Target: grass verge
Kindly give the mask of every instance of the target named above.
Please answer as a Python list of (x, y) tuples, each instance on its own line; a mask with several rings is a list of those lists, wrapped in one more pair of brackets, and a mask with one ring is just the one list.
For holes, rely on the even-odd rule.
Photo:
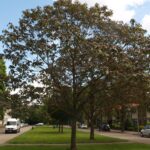
[[(58, 133), (58, 129), (56, 127), (55, 129), (51, 127), (47, 126), (42, 126), (44, 127), (36, 127), (32, 130), (28, 131), (28, 132), (21, 135), (17, 137), (12, 140), (9, 141), (10, 144), (49, 144), (66, 143), (70, 143), (70, 134), (71, 130), (67, 128), (64, 128), (64, 133)], [(95, 140), (91, 142), (94, 143), (106, 143), (119, 142), (123, 142), (126, 140), (117, 139), (115, 138), (107, 137), (95, 134)], [(89, 133), (78, 131), (77, 132), (77, 143), (90, 143), (91, 141), (89, 139)]]
[[(86, 145), (78, 146), (78, 150), (150, 150), (150, 145), (138, 144), (104, 144), (106, 145), (102, 144), (87, 145), (89, 144)], [(0, 150), (69, 150), (69, 147), (67, 146), (41, 146), (43, 147), (39, 146), (0, 146)]]

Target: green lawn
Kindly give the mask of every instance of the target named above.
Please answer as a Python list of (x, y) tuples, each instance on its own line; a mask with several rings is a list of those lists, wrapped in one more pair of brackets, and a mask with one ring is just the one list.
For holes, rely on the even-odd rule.
[[(138, 144), (107, 144), (103, 145), (99, 144), (99, 145), (97, 144), (93, 144), (95, 145), (83, 145), (78, 146), (78, 150), (150, 150), (150, 145)], [(4, 146), (6, 147), (0, 146), (0, 150), (69, 150), (68, 146), (41, 146), (43, 147), (39, 146)]]
[[(29, 145), (25, 145), (19, 146), (21, 145), (5, 146), (0, 146), (0, 150), (46, 150), (69, 150), (70, 136), (70, 129), (64, 129), (64, 133), (58, 133), (58, 129), (54, 129), (50, 127), (46, 126), (42, 127), (37, 127), (30, 131), (21, 135), (14, 139), (10, 141), (9, 142), (9, 143), (14, 144), (42, 144), (40, 145), (32, 145), (34, 146)], [(95, 144), (90, 144), (89, 142), (89, 133), (77, 131), (77, 136), (78, 150), (150, 150), (150, 145), (125, 143), (123, 144), (119, 143), (121, 144), (114, 143), (117, 142), (122, 142), (123, 140), (112, 138), (107, 137), (98, 135), (95, 135)], [(59, 144), (57, 145), (52, 145), (54, 146), (42, 145), (43, 144), (55, 144), (53, 143)], [(58, 145), (61, 144), (62, 143), (68, 143), (67, 145)], [(89, 144), (78, 144), (80, 143), (89, 143)], [(110, 143), (112, 144), (107, 144)]]
[[(46, 126), (42, 127), (36, 127), (28, 132), (19, 136), (14, 139), (10, 141), (9, 142), (9, 143), (14, 144), (20, 144), (18, 143), (27, 144), (43, 144), (60, 143), (70, 143), (70, 129), (64, 129), (64, 133), (58, 133), (58, 129), (55, 128), (54, 130), (53, 128)], [(115, 142), (119, 142), (126, 141), (124, 140), (113, 138), (97, 135), (95, 135), (95, 139), (94, 142), (97, 143), (106, 143)], [(77, 135), (77, 142), (80, 143), (88, 143), (90, 142), (89, 137), (89, 133), (83, 132), (79, 132), (78, 130)]]

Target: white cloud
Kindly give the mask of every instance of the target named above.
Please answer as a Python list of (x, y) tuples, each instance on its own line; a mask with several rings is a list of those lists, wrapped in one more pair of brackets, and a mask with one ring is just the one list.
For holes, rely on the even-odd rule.
[[(38, 81), (33, 81), (33, 83), (30, 83), (28, 84), (36, 88), (42, 88), (47, 86), (44, 86), (41, 82), (37, 80)], [(24, 88), (17, 88), (17, 89), (10, 91), (11, 96), (12, 95), (16, 94), (20, 94), (23, 89)]]
[(32, 83), (30, 84), (36, 88), (39, 88), (37, 87), (41, 88), (45, 86), (39, 81), (35, 81)]
[(143, 28), (146, 29), (150, 34), (150, 13), (148, 16), (148, 14), (144, 16), (141, 23)]
[(10, 91), (10, 95), (19, 94), (20, 92), (20, 88), (18, 88), (18, 89)]
[[(77, 0), (80, 1), (82, 3), (86, 3), (89, 5), (87, 6), (92, 6), (96, 3), (100, 4), (102, 7), (102, 5), (106, 5), (108, 8), (109, 9), (113, 10), (113, 14), (112, 19), (116, 20), (117, 21), (123, 21), (127, 23), (129, 23), (129, 22), (133, 17), (134, 19), (137, 12), (136, 11), (137, 7), (139, 9), (141, 8), (139, 7), (143, 5), (147, 3), (145, 2), (150, 2), (150, 0)], [(145, 15), (141, 22), (142, 25), (144, 29), (146, 29), (150, 34), (150, 14), (146, 14), (148, 15)], [(74, 1), (76, 0), (72, 0)]]
[(95, 3), (99, 3), (100, 5), (104, 5), (108, 6), (108, 8), (113, 10), (114, 15), (113, 15), (112, 19), (119, 21), (121, 20), (125, 22), (129, 22), (130, 20), (130, 19), (134, 18), (134, 17), (136, 13), (134, 9), (134, 8), (142, 5), (147, 1), (150, 1), (148, 0), (79, 0), (79, 1), (84, 3), (86, 2), (89, 6), (93, 6)]

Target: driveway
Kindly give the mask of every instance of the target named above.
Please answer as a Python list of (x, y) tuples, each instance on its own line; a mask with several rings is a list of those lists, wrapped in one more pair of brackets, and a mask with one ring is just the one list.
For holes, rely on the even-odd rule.
[(26, 127), (21, 128), (21, 129), (20, 133), (14, 134), (16, 133), (12, 134), (14, 133), (9, 134), (5, 134), (4, 131), (4, 129), (2, 128), (0, 128), (0, 144), (4, 144), (10, 140), (24, 133), (25, 132), (29, 131), (32, 127), (30, 126)]

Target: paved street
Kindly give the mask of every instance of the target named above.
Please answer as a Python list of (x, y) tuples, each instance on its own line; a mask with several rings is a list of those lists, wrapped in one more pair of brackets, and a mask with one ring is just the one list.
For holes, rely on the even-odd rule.
[[(127, 140), (131, 142), (141, 143), (146, 144), (150, 144), (150, 138), (145, 137), (141, 137), (137, 132), (130, 132), (126, 131), (123, 133), (119, 131), (115, 130), (113, 130), (110, 132), (103, 132), (96, 130), (95, 129), (95, 133), (98, 134), (110, 137), (118, 138)], [(89, 129), (78, 129), (83, 131), (85, 132), (89, 132)]]
[(21, 129), (20, 133), (14, 134), (16, 133), (6, 134), (4, 133), (4, 129), (0, 128), (0, 144), (4, 144), (10, 140), (18, 136), (19, 135), (20, 135), (27, 131), (31, 129), (31, 126), (27, 126), (29, 127), (25, 127), (21, 128)]
[(117, 138), (129, 140), (129, 141), (134, 142), (148, 144), (150, 144), (150, 138), (145, 137), (141, 137), (137, 132), (127, 132), (127, 131), (123, 133), (115, 131), (114, 129), (113, 131), (109, 132), (102, 132), (96, 131), (96, 133), (107, 136)]

